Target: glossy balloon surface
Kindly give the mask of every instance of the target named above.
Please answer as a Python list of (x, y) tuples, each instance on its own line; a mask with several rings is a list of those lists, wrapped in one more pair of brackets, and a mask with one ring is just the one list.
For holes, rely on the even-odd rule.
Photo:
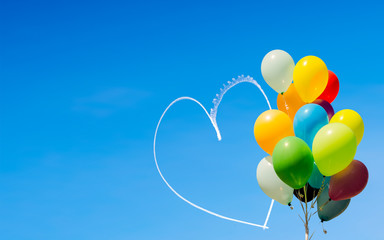
[(337, 77), (332, 71), (328, 70), (328, 82), (326, 87), (322, 94), (318, 97), (318, 99), (322, 99), (328, 102), (328, 103), (332, 103), (338, 94), (339, 90), (339, 81)]
[(324, 110), (327, 112), (328, 118), (330, 121), (331, 119), (334, 115), (334, 110), (331, 104), (325, 100), (321, 99), (317, 99), (312, 103), (317, 104), (324, 108)]
[(271, 156), (267, 156), (260, 161), (257, 168), (257, 180), (259, 185), (262, 190), (266, 195), (284, 205), (286, 205), (292, 201), (293, 195), (293, 188), (282, 182), (275, 172), (273, 167), (272, 158)]
[(295, 189), (299, 189), (303, 187), (307, 182), (311, 175), (313, 167), (314, 162), (312, 153), (310, 149), (306, 143), (302, 140), (294, 136), (290, 136), (283, 139), (279, 141), (274, 150), (272, 155), (273, 161), (273, 165), (276, 173), (283, 182)]
[(312, 188), (309, 184), (306, 184), (305, 186), (299, 189), (295, 189), (294, 192), (295, 197), (302, 202), (309, 202), (316, 198), (317, 195), (319, 191), (319, 189)]
[(342, 123), (351, 128), (355, 135), (357, 140), (358, 145), (361, 141), (363, 137), (364, 133), (364, 124), (362, 119), (360, 115), (356, 112), (347, 108), (336, 113), (332, 118), (330, 122), (331, 123)]
[(330, 179), (330, 177), (326, 177), (321, 174), (315, 162), (314, 165), (312, 173), (309, 180), (308, 179), (308, 183), (312, 188), (319, 189), (323, 186), (325, 186), (329, 183)]
[(356, 152), (357, 147), (357, 143), (356, 138), (353, 132), (350, 128), (345, 125), (341, 123), (330, 123), (325, 126), (319, 130), (314, 139), (312, 146), (312, 150), (315, 161), (320, 172), (325, 176), (331, 176), (341, 171), (347, 167), (352, 161)]
[(329, 196), (328, 192), (329, 190), (327, 186), (321, 193), (318, 198), (317, 203), (318, 215), (321, 221), (328, 221), (338, 216), (345, 211), (348, 206), (349, 205), (351, 200), (349, 199), (344, 200), (340, 201), (332, 201), (334, 200), (329, 201)]
[(262, 149), (271, 155), (273, 152), (275, 146), (279, 141), (285, 137), (290, 136), (294, 136), (293, 125), (291, 120), (287, 114), (279, 110), (268, 110), (261, 114), (257, 119), (254, 126), (254, 135), (257, 142)]
[(297, 91), (299, 95), (304, 102), (309, 103), (313, 102), (325, 89), (327, 85), (328, 81), (328, 70), (324, 62), (319, 58), (315, 56), (306, 56), (299, 61), (296, 65), (294, 69), (293, 76), (293, 80)]
[(261, 67), (261, 71), (264, 79), (270, 87), (274, 89), (277, 93), (281, 93), (286, 92), (292, 82), (293, 76), (293, 72), (295, 65), (293, 60), (291, 56), (286, 52), (282, 50), (274, 50), (266, 54), (262, 61)]
[(312, 147), (312, 143), (315, 136), (319, 130), (329, 122), (327, 113), (324, 108), (319, 105), (315, 104), (306, 104), (299, 109), (296, 114), (293, 123), (295, 136), (299, 137), (306, 142), (308, 146)]
[(351, 198), (361, 193), (367, 184), (369, 176), (368, 171), (365, 165), (361, 162), (357, 160), (353, 160), (345, 169), (338, 173), (332, 176), (329, 185), (329, 195), (332, 200), (343, 200)]
[(296, 113), (305, 103), (303, 102), (298, 94), (294, 85), (294, 83), (292, 83), (284, 94), (278, 94), (277, 101), (277, 103), (278, 109), (288, 114), (291, 119), (293, 120)]

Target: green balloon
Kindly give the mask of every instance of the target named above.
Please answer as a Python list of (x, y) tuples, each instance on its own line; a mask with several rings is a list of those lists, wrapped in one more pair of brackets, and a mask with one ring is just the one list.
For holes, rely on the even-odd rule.
[(352, 199), (348, 199), (339, 201), (332, 201), (334, 200), (328, 201), (330, 200), (329, 193), (329, 189), (327, 185), (319, 196), (317, 200), (317, 203), (318, 215), (321, 221), (328, 221), (338, 216), (345, 211), (345, 210), (348, 206), (351, 200)]
[(325, 176), (331, 176), (341, 171), (347, 167), (352, 161), (356, 152), (357, 146), (357, 141), (355, 135), (351, 129), (347, 126), (341, 123), (330, 123), (320, 129), (316, 135), (313, 142), (312, 149), (314, 158), (318, 168), (321, 173)]
[(307, 182), (311, 175), (314, 163), (314, 159), (311, 151), (307, 144), (303, 140), (293, 136), (288, 137), (284, 138), (278, 142), (274, 149), (272, 157), (273, 159), (273, 165), (276, 173), (280, 179), (288, 185), (295, 189), (299, 189), (303, 187)]

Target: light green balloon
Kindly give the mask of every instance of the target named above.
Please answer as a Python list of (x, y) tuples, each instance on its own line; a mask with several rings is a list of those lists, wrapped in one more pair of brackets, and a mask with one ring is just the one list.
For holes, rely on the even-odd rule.
[(273, 159), (273, 166), (276, 173), (281, 180), (285, 183), (291, 187), (295, 189), (300, 189), (306, 184), (310, 177), (313, 169), (314, 161), (312, 153), (310, 149), (306, 143), (301, 139), (293, 136), (289, 136), (284, 138), (277, 143), (274, 149), (272, 157)]
[(350, 128), (345, 125), (341, 123), (330, 123), (319, 130), (314, 139), (312, 147), (312, 150), (315, 161), (320, 172), (325, 176), (331, 176), (341, 171), (347, 167), (352, 161), (356, 152), (357, 146), (357, 141), (355, 136), (353, 132)]
[(264, 56), (261, 66), (261, 71), (264, 79), (270, 87), (271, 87), (278, 93), (282, 93), (286, 92), (293, 80), (293, 71), (295, 67), (295, 64), (291, 56), (286, 52), (282, 50), (273, 50)]
[(267, 156), (260, 161), (257, 168), (257, 180), (260, 187), (265, 194), (271, 198), (284, 205), (288, 204), (292, 201), (293, 195), (293, 188), (282, 182), (275, 172), (273, 165), (271, 156)]

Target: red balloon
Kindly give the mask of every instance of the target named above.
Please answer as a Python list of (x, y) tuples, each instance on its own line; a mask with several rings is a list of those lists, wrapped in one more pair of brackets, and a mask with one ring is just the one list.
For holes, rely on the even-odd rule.
[(318, 97), (318, 99), (322, 99), (327, 101), (328, 103), (332, 103), (336, 97), (339, 91), (339, 82), (337, 77), (332, 71), (328, 70), (329, 76), (327, 85), (325, 89), (322, 94)]
[(330, 180), (329, 187), (329, 197), (333, 200), (338, 201), (352, 198), (362, 192), (367, 184), (368, 180), (368, 171), (365, 165), (361, 162), (357, 160), (353, 160), (350, 165), (340, 172), (332, 176)]

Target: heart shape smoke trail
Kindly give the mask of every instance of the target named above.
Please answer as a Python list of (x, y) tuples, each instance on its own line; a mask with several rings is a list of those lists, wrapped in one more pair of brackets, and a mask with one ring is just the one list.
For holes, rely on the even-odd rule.
[(213, 101), (214, 106), (211, 110), (210, 115), (201, 103), (195, 99), (190, 97), (181, 97), (176, 99), (170, 103), (161, 116), (158, 122), (155, 132), (153, 146), (154, 159), (156, 164), (157, 170), (162, 179), (168, 187), (174, 194), (187, 203), (196, 208), (207, 213), (220, 218), (231, 221), (253, 226), (259, 227), (264, 229), (268, 228), (267, 224), (273, 206), (274, 200), (271, 200), (271, 202), (264, 225), (257, 224), (244, 221), (224, 216), (208, 210), (204, 208), (193, 203), (182, 196), (169, 184), (163, 175), (159, 167), (156, 156), (156, 144), (157, 132), (163, 118), (165, 114), (169, 109), (172, 105), (179, 101), (184, 100), (188, 100), (192, 101), (196, 103), (204, 110), (211, 122), (213, 126), (216, 131), (218, 140), (221, 141), (221, 136), (216, 120), (217, 110), (220, 103), (225, 93), (230, 89), (240, 83), (246, 82), (254, 84), (261, 92), (265, 98), (270, 110), (271, 107), (268, 99), (266, 95), (260, 85), (253, 78), (249, 76), (245, 77), (243, 75), (235, 79), (233, 77), (232, 81), (228, 81), (227, 85), (224, 84), (224, 88), (220, 92)]

